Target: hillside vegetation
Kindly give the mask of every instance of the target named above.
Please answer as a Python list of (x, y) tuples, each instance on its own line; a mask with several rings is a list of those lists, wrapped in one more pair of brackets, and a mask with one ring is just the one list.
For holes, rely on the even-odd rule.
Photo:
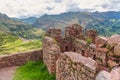
[(33, 26), (29, 24), (25, 23), (21, 21), (15, 20), (11, 18), (10, 19), (7, 15), (3, 14), (0, 13), (0, 54), (9, 54), (18, 52), (22, 52), (31, 50), (36, 49), (40, 49), (42, 44), (41, 41), (44, 36), (44, 31), (41, 29), (36, 28)]
[(44, 33), (45, 32), (41, 29), (35, 28), (35, 27), (31, 25), (18, 20), (14, 20), (14, 19), (8, 17), (7, 15), (3, 14), (0, 13), (0, 31), (1, 31), (5, 33), (9, 33), (23, 38), (30, 39), (41, 39), (43, 37)]
[(100, 35), (105, 36), (109, 36), (113, 34), (120, 34), (120, 12), (108, 11), (110, 12), (92, 12), (94, 13), (88, 12), (70, 12), (64, 13), (57, 15), (48, 15), (46, 14), (42, 16), (35, 21), (33, 25), (39, 28), (41, 28), (45, 30), (46, 30), (50, 27), (57, 27), (63, 29), (68, 25), (72, 23), (78, 23), (86, 29), (84, 30), (89, 29), (97, 29), (97, 30), (99, 34)]
[(0, 12), (0, 54), (7, 54), (15, 52), (20, 52), (29, 50), (33, 49), (37, 49), (41, 47), (41, 41), (43, 38), (46, 30), (50, 28), (50, 27), (54, 27), (61, 28), (62, 30), (68, 25), (74, 23), (79, 23), (82, 27), (83, 25), (84, 30), (89, 29), (95, 29), (98, 31), (99, 35), (106, 36), (110, 36), (113, 34), (120, 34), (120, 12), (114, 12), (110, 11), (112, 12), (92, 12), (94, 13), (88, 12), (68, 12), (57, 15), (48, 15), (46, 14), (42, 16), (39, 18), (32, 17), (23, 19), (11, 18), (4, 14), (1, 14)]
[(18, 52), (22, 52), (31, 50), (36, 49), (40, 49), (42, 45), (41, 41), (39, 40), (28, 40), (17, 37), (19, 36), (14, 36), (10, 34), (0, 34), (0, 55), (3, 54), (9, 54)]

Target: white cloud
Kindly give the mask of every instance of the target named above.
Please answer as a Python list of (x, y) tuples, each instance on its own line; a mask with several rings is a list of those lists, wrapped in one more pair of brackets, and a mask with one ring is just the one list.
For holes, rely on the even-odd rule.
[(69, 11), (109, 11), (111, 10), (116, 11), (120, 11), (120, 0), (23, 0), (25, 1), (21, 0), (1, 0), (0, 5), (0, 12), (4, 13), (11, 17), (21, 17), (36, 16), (40, 16), (44, 14), (58, 14)]

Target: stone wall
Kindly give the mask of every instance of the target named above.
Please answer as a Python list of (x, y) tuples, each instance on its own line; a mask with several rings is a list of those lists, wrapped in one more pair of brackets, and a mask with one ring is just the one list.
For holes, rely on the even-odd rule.
[[(86, 37), (84, 34), (80, 25), (76, 24), (73, 24), (65, 28), (65, 34), (63, 38), (61, 35), (61, 30), (59, 29), (51, 29), (47, 31), (47, 34), (43, 42), (43, 58), (44, 62), (47, 66), (50, 74), (55, 73), (56, 73), (57, 79), (58, 80), (95, 80), (96, 74), (102, 71), (103, 70), (107, 71), (111, 71), (112, 68), (120, 66), (120, 43), (119, 45), (120, 39), (120, 35), (119, 38), (117, 34), (117, 36), (113, 36), (110, 38), (101, 37), (97, 36), (97, 31), (95, 30), (88, 30), (86, 33)], [(108, 79), (107, 79), (105, 80), (110, 80)]]
[(52, 28), (47, 31), (46, 36), (49, 36), (53, 38), (57, 41), (60, 42), (62, 38), (62, 33), (61, 29), (53, 28)]
[(32, 51), (20, 53), (13, 54), (0, 56), (0, 68), (2, 68), (12, 66), (19, 66), (24, 64), (28, 61), (32, 61), (31, 60), (33, 61), (42, 60), (43, 56), (42, 58), (43, 53), (42, 55), (42, 50), (36, 50)]
[(95, 43), (95, 40), (97, 36), (97, 31), (95, 30), (87, 30), (86, 34), (86, 38), (88, 38), (92, 39), (92, 43)]
[(88, 44), (86, 41), (77, 39), (73, 41), (75, 42), (73, 43), (74, 45), (73, 44), (74, 48), (74, 52), (76, 52), (80, 54), (85, 57), (91, 57), (93, 60), (95, 58), (96, 52), (96, 46), (95, 45), (91, 43), (92, 44)]
[(46, 64), (50, 74), (57, 72), (56, 71), (56, 62), (60, 54), (60, 48), (57, 43), (56, 40), (53, 39), (53, 38), (46, 36), (43, 41), (43, 60), (45, 64)]
[(81, 26), (78, 24), (71, 24), (73, 25), (69, 25), (69, 26), (65, 28), (65, 37), (68, 37), (73, 39), (76, 38), (80, 39), (84, 39), (83, 31)]
[(101, 66), (99, 66), (100, 68), (99, 67), (100, 70), (98, 71), (103, 70), (111, 70), (113, 67), (118, 66), (120, 65), (120, 43), (119, 45), (120, 40), (120, 36), (116, 35), (114, 35), (110, 37), (109, 38), (97, 36), (96, 39), (95, 43), (97, 47), (97, 51), (96, 58), (97, 63)]
[(62, 41), (61, 39), (60, 46), (62, 52), (73, 51), (73, 40), (70, 38), (64, 38)]
[(66, 52), (62, 54), (61, 54), (60, 58), (58, 60), (56, 66), (57, 64), (56, 75), (56, 80), (95, 80), (97, 69), (97, 65), (96, 61), (92, 60), (94, 59), (84, 57), (80, 54), (72, 52)]

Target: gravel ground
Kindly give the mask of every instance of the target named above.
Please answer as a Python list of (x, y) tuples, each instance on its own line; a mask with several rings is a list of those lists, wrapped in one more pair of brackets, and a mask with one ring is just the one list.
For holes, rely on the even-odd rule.
[(0, 69), (0, 80), (12, 80), (14, 75), (14, 73), (17, 68), (17, 66), (12, 66), (14, 67), (9, 67)]

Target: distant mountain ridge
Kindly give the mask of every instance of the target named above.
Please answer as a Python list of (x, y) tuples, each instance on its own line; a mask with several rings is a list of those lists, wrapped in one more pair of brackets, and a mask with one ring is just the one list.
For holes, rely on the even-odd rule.
[(100, 35), (109, 35), (107, 36), (114, 34), (120, 34), (120, 12), (108, 11), (110, 12), (92, 12), (94, 13), (90, 12), (69, 12), (63, 13), (59, 15), (48, 15), (46, 14), (37, 19), (33, 24), (33, 26), (35, 26), (39, 28), (41, 28), (45, 30), (46, 30), (50, 27), (57, 27), (62, 29), (69, 24), (76, 23), (78, 23), (86, 29), (97, 29)]
[(3, 34), (9, 35), (9, 34), (17, 36), (24, 38), (31, 39), (37, 38), (41, 38), (44, 31), (41, 29), (35, 28), (35, 27), (31, 25), (26, 22), (26, 23), (17, 19), (15, 19), (11, 18), (4, 14), (0, 13), (0, 35)]
[(17, 18), (15, 19), (29, 24), (33, 24), (37, 19), (37, 17), (30, 17), (26, 18), (22, 18), (22, 19)]
[(40, 37), (42, 30), (40, 29), (46, 30), (50, 28), (50, 27), (54, 27), (61, 28), (62, 30), (68, 25), (73, 23), (77, 23), (81, 25), (84, 29), (84, 30), (89, 29), (96, 29), (98, 31), (99, 35), (108, 36), (112, 35), (113, 34), (120, 34), (120, 12), (109, 11), (109, 12), (78, 12), (68, 12), (57, 15), (48, 15), (46, 14), (38, 18), (35, 17), (31, 17), (22, 19), (14, 18), (14, 19), (7, 16), (7, 15), (0, 13), (0, 32), (3, 33), (11, 33), (24, 38), (29, 38)]

